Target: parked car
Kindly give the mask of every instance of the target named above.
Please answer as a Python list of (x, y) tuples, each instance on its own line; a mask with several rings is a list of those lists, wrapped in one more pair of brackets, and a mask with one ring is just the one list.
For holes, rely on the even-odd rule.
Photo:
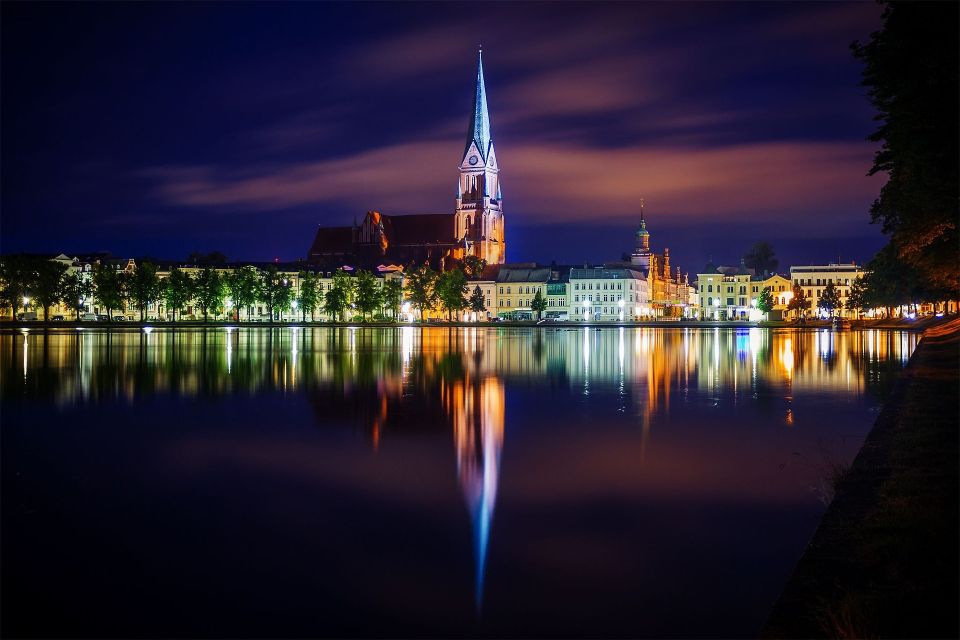
[(65, 317), (62, 315), (56, 315), (52, 316), (51, 321), (57, 322), (61, 322), (65, 320)]
[(93, 313), (83, 313), (80, 317), (81, 322), (97, 322), (98, 318), (97, 314)]
[(34, 321), (38, 319), (36, 311), (25, 311), (20, 313), (17, 317), (18, 320), (23, 321)]
[(114, 321), (117, 322), (123, 322), (127, 321), (127, 317), (122, 315), (115, 315), (114, 317)]
[(105, 314), (98, 314), (97, 317), (97, 321), (104, 322), (108, 322), (110, 318), (109, 315)]

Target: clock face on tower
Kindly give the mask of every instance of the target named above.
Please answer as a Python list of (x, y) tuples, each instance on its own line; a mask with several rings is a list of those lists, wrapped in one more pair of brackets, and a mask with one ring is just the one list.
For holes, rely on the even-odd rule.
[(469, 159), (469, 164), (472, 165), (476, 165), (478, 162), (478, 157), (475, 155), (471, 155)]

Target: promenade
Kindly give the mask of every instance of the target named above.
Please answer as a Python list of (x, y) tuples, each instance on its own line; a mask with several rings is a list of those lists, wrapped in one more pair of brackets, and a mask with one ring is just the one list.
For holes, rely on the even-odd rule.
[(958, 406), (958, 368), (960, 364), (960, 318), (928, 329), (850, 469), (837, 483), (835, 497), (779, 599), (762, 633), (763, 637), (845, 637), (960, 637), (958, 626), (958, 502)]

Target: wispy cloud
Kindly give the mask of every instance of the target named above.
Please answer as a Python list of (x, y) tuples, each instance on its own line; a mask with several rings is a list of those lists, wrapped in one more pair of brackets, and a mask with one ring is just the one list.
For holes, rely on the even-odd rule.
[[(863, 143), (759, 143), (697, 149), (668, 147), (600, 149), (567, 144), (515, 144), (500, 150), (508, 215), (522, 215), (524, 223), (572, 222), (577, 220), (623, 220), (635, 216), (641, 195), (657, 209), (675, 218), (715, 220), (717, 222), (763, 220), (776, 211), (806, 211), (802, 219), (792, 221), (798, 228), (818, 217), (818, 212), (834, 212), (838, 206), (865, 208), (879, 186), (864, 176), (871, 150)], [(225, 171), (212, 166), (156, 168), (147, 174), (158, 182), (156, 194), (170, 204), (232, 211), (266, 211), (311, 205), (363, 203), (358, 210), (377, 208), (387, 212), (453, 211), (457, 139), (400, 144), (321, 162), (274, 164)], [(829, 216), (824, 213), (820, 222), (830, 226)]]

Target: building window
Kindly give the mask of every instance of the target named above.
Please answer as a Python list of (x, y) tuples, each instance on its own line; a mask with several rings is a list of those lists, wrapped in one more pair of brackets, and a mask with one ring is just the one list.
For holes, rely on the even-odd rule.
[(727, 306), (733, 306), (734, 302), (734, 299), (732, 298), (727, 298)]
[(708, 296), (707, 302), (708, 306), (712, 306), (713, 305), (713, 301), (712, 296)]
[(710, 284), (708, 286), (708, 292), (712, 293), (713, 291), (713, 286), (714, 285)]

